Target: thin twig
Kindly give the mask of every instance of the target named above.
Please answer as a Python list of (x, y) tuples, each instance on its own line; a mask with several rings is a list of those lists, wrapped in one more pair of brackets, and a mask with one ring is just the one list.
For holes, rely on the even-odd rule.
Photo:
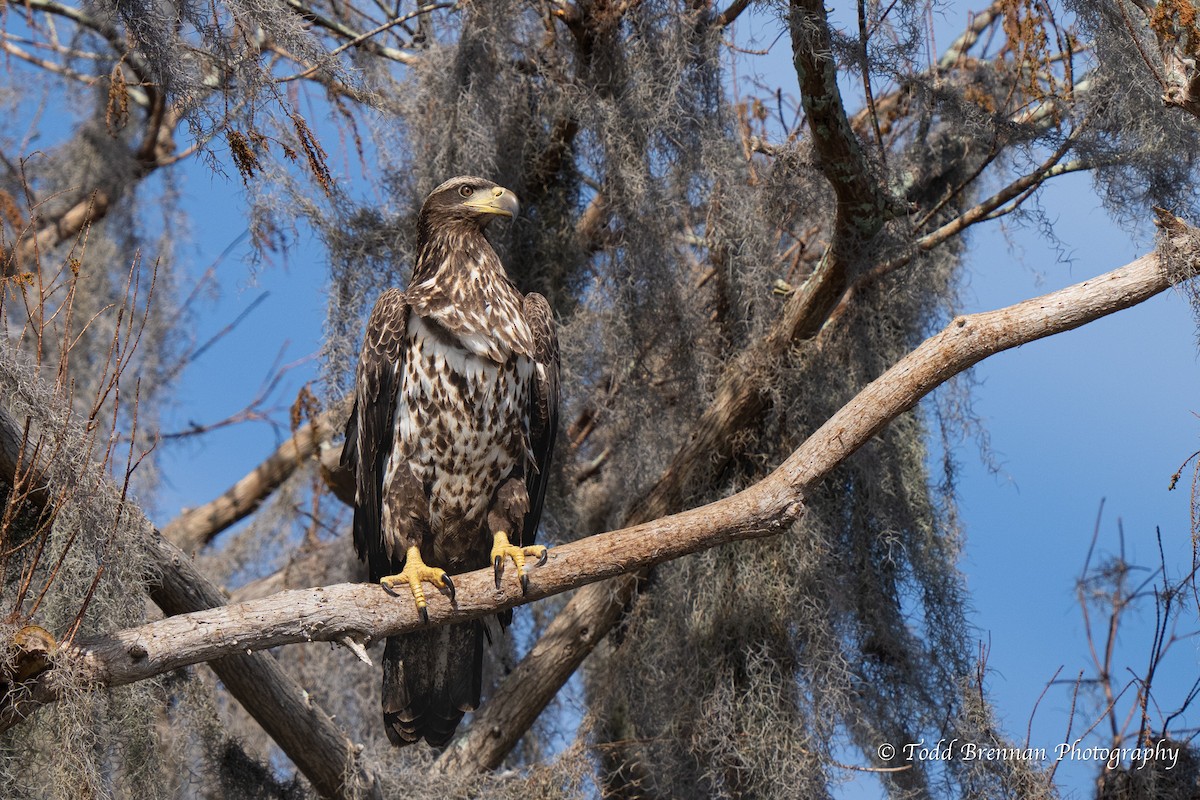
[[(355, 47), (392, 28), (422, 15), (438, 10), (453, 7), (456, 3), (437, 3), (419, 7), (415, 10), (406, 14), (398, 16), (370, 30), (358, 35), (329, 52), (326, 57), (332, 59), (348, 49)], [(320, 69), (320, 64), (315, 64), (300, 72), (277, 79), (276, 82), (283, 83), (303, 79), (309, 77)]]

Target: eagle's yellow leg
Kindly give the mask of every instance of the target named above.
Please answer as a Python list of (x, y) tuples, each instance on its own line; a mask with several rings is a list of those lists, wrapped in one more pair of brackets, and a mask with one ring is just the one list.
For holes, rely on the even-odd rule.
[(448, 588), (451, 603), (454, 599), (455, 587), (450, 577), (443, 569), (426, 565), (421, 558), (419, 548), (414, 546), (407, 549), (404, 568), (399, 574), (381, 577), (380, 583), (387, 592), (395, 594), (394, 587), (405, 583), (410, 589), (422, 621), (428, 623), (427, 603), (422, 583), (427, 582), (438, 588)]
[(536, 557), (539, 566), (545, 563), (547, 556), (547, 548), (540, 545), (534, 545), (526, 547), (520, 547), (511, 544), (507, 533), (503, 531), (495, 531), (491, 554), (494, 570), (496, 588), (500, 587), (502, 568), (506, 558), (511, 558), (517, 569), (523, 592), (527, 591), (529, 579), (524, 570), (527, 557)]

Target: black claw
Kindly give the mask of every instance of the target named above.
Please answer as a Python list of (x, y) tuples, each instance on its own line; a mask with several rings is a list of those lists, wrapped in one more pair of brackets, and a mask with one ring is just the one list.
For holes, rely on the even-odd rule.
[(448, 589), (450, 602), (453, 603), (455, 599), (456, 589), (450, 575), (446, 574), (442, 576), (446, 588)]
[(544, 566), (548, 559), (548, 548), (543, 550), (539, 559), (537, 562), (537, 566)]
[(399, 597), (400, 595), (392, 589), (390, 585), (386, 583), (380, 582), (381, 587), (383, 588), (385, 592), (394, 597)]
[(428, 612), (426, 607), (422, 606), (418, 608), (419, 614), (422, 624), (429, 624), (429, 617)]
[(520, 578), (520, 582), (522, 589), (522, 593), (525, 594), (527, 593), (529, 584), (529, 577), (525, 574), (521, 574)]
[(503, 560), (502, 556), (496, 556), (493, 562), (495, 587), (499, 590), (500, 586)]

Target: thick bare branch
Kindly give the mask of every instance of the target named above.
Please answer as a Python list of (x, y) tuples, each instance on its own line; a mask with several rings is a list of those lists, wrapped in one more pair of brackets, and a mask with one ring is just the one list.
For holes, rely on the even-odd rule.
[[(179, 667), (290, 643), (385, 637), (422, 628), (415, 604), (370, 584), (340, 584), (334, 586), (286, 591), (256, 601), (171, 617), (106, 636), (80, 641), (68, 657), (80, 658), (97, 685), (118, 686), (145, 679)], [(510, 573), (497, 590), (492, 572), (486, 569), (455, 577), (456, 599), (452, 605), (444, 594), (429, 599), (430, 624), (461, 622), (726, 542), (781, 533), (802, 508), (783, 482), (776, 479), (714, 504), (650, 523), (600, 535), (555, 548), (546, 565), (531, 571), (528, 592), (523, 595), (519, 582)]]
[[(379, 797), (380, 793), (378, 782), (362, 759), (359, 750), (327, 713), (311, 697), (269, 654), (251, 652), (250, 646), (240, 647), (235, 639), (231, 648), (209, 664), (229, 691), (325, 798)], [(198, 571), (189, 557), (161, 536), (154, 538), (154, 557), (161, 569), (161, 584), (151, 589), (151, 597), (166, 614), (209, 618), (213, 614), (221, 614), (225, 598), (221, 590)], [(135, 640), (124, 653), (131, 661), (142, 660)], [(166, 621), (180, 617), (168, 616)]]
[[(442, 594), (430, 598), (429, 611), (432, 624), (459, 622), (730, 542), (786, 532), (803, 511), (803, 499), (832, 469), (937, 386), (990, 355), (1069, 329), (1142, 302), (1171, 285), (1158, 254), (1150, 254), (1098, 278), (997, 311), (958, 317), (874, 381), (834, 415), (768, 477), (740, 493), (696, 509), (554, 548), (547, 564), (533, 571), (525, 596), (511, 574), (497, 590), (487, 569), (456, 578), (457, 600), (453, 604)], [(99, 686), (123, 685), (189, 664), (225, 658), (263, 648), (304, 641), (378, 638), (418, 629), (422, 623), (411, 602), (398, 602), (375, 585), (343, 585), (285, 592), (256, 601), (172, 617), (135, 628), (77, 642), (62, 658), (74, 658)], [(495, 766), (507, 751), (504, 740), (520, 732), (494, 719), (485, 706), (471, 732), (443, 756), (442, 767), (453, 772), (470, 772)], [(169, 612), (221, 599), (180, 553), (160, 539), (159, 559), (170, 567), (158, 599)], [(53, 697), (56, 674), (53, 669), (39, 676), (35, 695)], [(569, 662), (574, 651), (588, 652), (587, 636), (560, 649)], [(1196, 267), (1197, 254), (1190, 250), (1173, 255)], [(536, 675), (525, 674), (527, 690), (537, 691)], [(1179, 240), (1190, 242), (1193, 233), (1185, 230)], [(531, 720), (539, 708), (524, 710)]]
[(831, 36), (824, 5), (820, 0), (792, 0), (789, 26), (793, 44), (793, 60), (800, 86), (802, 102), (819, 168), (834, 190), (837, 200), (833, 251), (856, 247), (871, 239), (893, 213), (896, 204), (875, 178), (876, 172), (861, 147), (846, 114), (837, 82), (837, 65), (833, 58)]
[[(1151, 254), (1102, 277), (1001, 310), (958, 318), (946, 330), (926, 342), (865, 389), (808, 439), (767, 481), (791, 470), (793, 477), (787, 480), (801, 497), (805, 491), (891, 419), (911, 407), (940, 382), (996, 352), (1082, 325), (1093, 319), (1136, 304), (1164, 290), (1170, 282), (1162, 272), (1157, 255)], [(625, 575), (615, 580), (582, 588), (550, 624), (536, 646), (476, 716), (471, 728), (442, 755), (439, 764), (450, 772), (482, 771), (497, 767), (527, 729), (512, 723), (533, 721), (620, 617), (638, 584), (635, 576)], [(928, 376), (931, 372), (939, 377), (933, 383)]]

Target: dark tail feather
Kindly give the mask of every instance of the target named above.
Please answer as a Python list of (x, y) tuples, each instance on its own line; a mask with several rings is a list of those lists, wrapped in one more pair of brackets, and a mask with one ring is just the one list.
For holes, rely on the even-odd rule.
[(443, 626), (426, 631), (419, 631), (387, 639), (384, 651), (382, 705), (387, 736), (395, 746), (404, 746), (425, 739), (431, 746), (442, 747), (450, 741), (465, 712), (476, 709), (480, 700), (483, 644), (483, 628), (477, 621), (463, 624)]

